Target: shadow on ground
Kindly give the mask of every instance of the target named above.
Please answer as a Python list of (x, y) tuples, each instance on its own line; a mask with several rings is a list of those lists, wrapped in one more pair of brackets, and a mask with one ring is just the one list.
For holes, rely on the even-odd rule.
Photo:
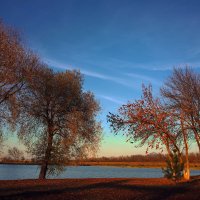
[(156, 184), (148, 179), (143, 179), (144, 183), (140, 182), (134, 181), (135, 179), (84, 179), (79, 181), (77, 180), (65, 180), (57, 182), (56, 180), (49, 180), (41, 182), (37, 180), (31, 180), (34, 184), (26, 184), (25, 180), (23, 185), (13, 181), (13, 185), (9, 187), (1, 187), (0, 192), (0, 199), (10, 200), (15, 199), (56, 199), (71, 199), (82, 200), (80, 199), (99, 200), (103, 199), (110, 200), (115, 199), (126, 200), (133, 199), (152, 200), (161, 199), (165, 200), (170, 199), (200, 199), (200, 180), (196, 179), (190, 182), (186, 182), (177, 184), (164, 184), (160, 183)]

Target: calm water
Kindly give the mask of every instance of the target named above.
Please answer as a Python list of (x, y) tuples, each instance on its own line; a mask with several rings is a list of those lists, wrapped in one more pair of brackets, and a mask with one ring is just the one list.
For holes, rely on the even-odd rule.
[[(66, 169), (61, 175), (54, 177), (48, 177), (51, 178), (131, 178), (135, 177), (140, 178), (156, 178), (163, 177), (163, 175), (161, 169), (153, 168), (131, 168), (115, 167), (93, 166), (73, 166), (69, 167), (66, 167)], [(0, 165), (0, 180), (6, 180), (27, 179), (34, 179), (38, 178), (39, 170), (39, 166), (33, 165)], [(200, 170), (192, 170), (190, 175), (200, 175)]]

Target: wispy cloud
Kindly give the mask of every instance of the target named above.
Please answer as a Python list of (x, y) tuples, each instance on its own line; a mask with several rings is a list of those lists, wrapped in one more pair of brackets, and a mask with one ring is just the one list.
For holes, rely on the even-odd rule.
[(149, 76), (143, 75), (132, 73), (125, 73), (125, 75), (126, 75), (133, 78), (138, 79), (140, 79), (142, 81), (146, 81), (150, 83), (154, 84), (158, 86), (159, 86), (163, 83), (161, 81), (157, 80), (156, 79)]
[[(129, 87), (134, 87), (134, 85), (129, 82), (125, 79), (119, 78), (120, 77), (111, 76), (101, 73), (96, 72), (83, 69), (81, 69), (81, 73), (82, 73), (87, 76), (100, 79), (105, 80), (111, 81), (116, 83), (122, 85)], [(63, 63), (55, 61), (56, 60), (46, 59), (45, 58), (46, 63), (53, 67), (63, 69), (63, 70), (70, 69), (80, 69), (80, 68), (72, 66), (72, 65), (63, 64)]]
[(102, 95), (97, 95), (101, 98), (107, 100), (113, 103), (121, 105), (125, 103), (125, 102), (116, 98), (110, 96)]
[(46, 63), (50, 66), (53, 67), (65, 70), (68, 69), (73, 69), (72, 65), (66, 64), (63, 63), (58, 61), (47, 58), (45, 58), (44, 61)]
[(154, 71), (171, 71), (173, 68), (173, 66), (167, 66), (165, 67), (152, 67), (151, 70)]
[(175, 68), (177, 67), (180, 68), (184, 68), (185, 66), (189, 66), (193, 68), (200, 68), (200, 62), (183, 62), (181, 63), (171, 64), (165, 65), (161, 65), (161, 67), (152, 67), (151, 69), (154, 71), (172, 71), (174, 67)]

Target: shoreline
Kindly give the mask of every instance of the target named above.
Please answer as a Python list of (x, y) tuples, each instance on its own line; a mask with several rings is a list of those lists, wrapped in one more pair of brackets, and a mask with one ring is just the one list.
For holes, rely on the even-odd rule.
[[(163, 168), (166, 166), (165, 162), (92, 162), (83, 161), (79, 162), (71, 162), (67, 164), (65, 164), (66, 168), (68, 166), (97, 166), (114, 167), (119, 167), (136, 168)], [(0, 165), (6, 164), (7, 165), (40, 165), (40, 163), (25, 163), (7, 162), (3, 162), (5, 163), (0, 163)], [(200, 163), (190, 163), (190, 169), (195, 170), (200, 170)]]

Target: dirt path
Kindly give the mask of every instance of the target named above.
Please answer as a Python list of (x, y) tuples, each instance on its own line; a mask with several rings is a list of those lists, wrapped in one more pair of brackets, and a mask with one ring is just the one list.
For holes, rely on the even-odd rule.
[(126, 179), (122, 178), (120, 179), (79, 179), (47, 180), (43, 181), (39, 180), (30, 180), (8, 181), (0, 181), (0, 199), (14, 200), (21, 199), (32, 199), (45, 200), (58, 199), (81, 200), (125, 200), (129, 200), (135, 199), (140, 200), (157, 200), (176, 199), (185, 200), (200, 199), (200, 179), (196, 178), (190, 182), (183, 182), (176, 185), (174, 183), (167, 180), (163, 178), (159, 179), (153, 178), (155, 179)]

